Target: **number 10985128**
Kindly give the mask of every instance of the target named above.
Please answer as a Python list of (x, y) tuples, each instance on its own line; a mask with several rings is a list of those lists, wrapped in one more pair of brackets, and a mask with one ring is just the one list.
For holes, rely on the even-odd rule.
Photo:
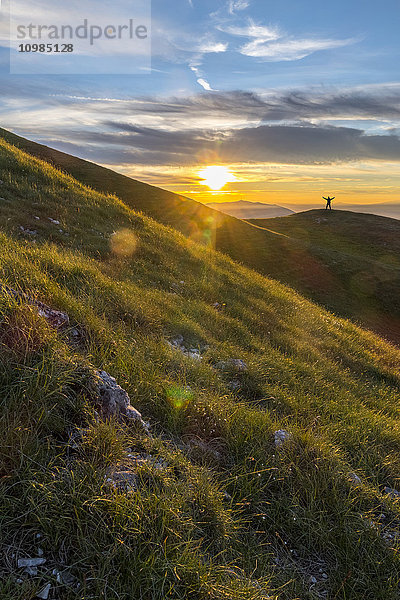
[(26, 52), (27, 53), (71, 53), (75, 50), (73, 44), (47, 44), (25, 43), (18, 46), (18, 52), (22, 53)]

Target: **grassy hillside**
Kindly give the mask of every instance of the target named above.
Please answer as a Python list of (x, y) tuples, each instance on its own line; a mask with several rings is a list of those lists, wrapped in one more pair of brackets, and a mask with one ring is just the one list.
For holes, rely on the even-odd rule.
[(286, 237), (287, 252), (283, 252), (278, 264), (279, 279), (295, 287), (339, 314), (353, 318), (397, 343), (400, 341), (400, 221), (374, 215), (339, 211), (313, 210), (282, 218), (255, 220), (249, 222)]
[[(162, 223), (173, 227), (193, 240), (207, 243), (247, 266), (290, 285), (306, 296), (341, 315), (352, 319), (400, 344), (400, 286), (398, 266), (400, 255), (394, 241), (400, 226), (397, 221), (374, 216), (335, 211), (329, 215), (331, 226), (325, 220), (327, 211), (312, 211), (291, 217), (258, 223), (261, 227), (230, 217), (184, 197), (139, 182), (94, 164), (40, 145), (0, 129), (0, 136), (29, 153), (51, 163), (97, 191), (115, 194), (130, 208), (140, 211)], [(378, 236), (386, 245), (380, 249)], [(356, 248), (355, 238), (360, 241)], [(369, 250), (363, 240), (368, 241)]]
[[(400, 350), (320, 308), (284, 286), (247, 269), (136, 212), (115, 197), (102, 195), (0, 140), (0, 283), (0, 496), (1, 508), (0, 599), (30, 600), (47, 590), (51, 599), (267, 599), (396, 599), (399, 592), (400, 506), (394, 492), (400, 478)], [(138, 424), (103, 417), (96, 379), (98, 369), (105, 369), (129, 394), (131, 403), (150, 425), (150, 433)], [(69, 324), (55, 329), (32, 299), (69, 314)], [(27, 573), (20, 560), (34, 557), (47, 561)], [(131, 485), (118, 484), (117, 474), (128, 473)]]

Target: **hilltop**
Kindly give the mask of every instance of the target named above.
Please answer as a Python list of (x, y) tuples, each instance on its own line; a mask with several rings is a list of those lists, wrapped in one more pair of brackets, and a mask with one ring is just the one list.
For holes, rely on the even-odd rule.
[(322, 309), (290, 289), (251, 270), (132, 209), (118, 197), (100, 193), (0, 140), (0, 214), (2, 251), (0, 257), (0, 358), (1, 404), (0, 493), (1, 509), (0, 599), (32, 600), (36, 596), (72, 600), (86, 598), (228, 600), (284, 599), (395, 600), (399, 587), (399, 481), (400, 351), (373, 334)]
[(374, 215), (341, 211), (312, 210), (282, 218), (259, 220), (251, 220), (252, 224), (283, 237), (285, 248), (276, 264), (275, 276), (340, 314), (354, 319), (398, 343), (400, 338), (400, 220)]
[[(290, 285), (309, 298), (342, 316), (350, 318), (395, 342), (400, 344), (400, 291), (398, 271), (394, 266), (400, 259), (396, 249), (390, 250), (387, 257), (372, 255), (365, 244), (359, 243), (357, 254), (353, 255), (352, 231), (358, 230), (370, 240), (376, 226), (383, 232), (388, 226), (388, 236), (392, 237), (393, 220), (370, 215), (349, 213), (352, 223), (343, 235), (348, 239), (341, 248), (343, 236), (334, 247), (325, 246), (324, 231), (324, 220), (319, 223), (314, 219), (326, 219), (326, 211), (310, 211), (271, 221), (244, 221), (222, 213), (192, 200), (140, 182), (89, 162), (30, 141), (0, 129), (0, 137), (32, 155), (48, 162), (99, 192), (116, 195), (130, 208), (148, 215), (160, 223), (174, 228), (193, 240), (210, 246), (226, 254), (236, 261), (261, 273)], [(309, 227), (310, 231), (285, 232), (285, 228), (290, 219), (302, 219), (300, 228)], [(332, 215), (346, 215), (344, 211), (332, 211)], [(313, 214), (315, 218), (304, 216)], [(334, 236), (334, 229), (329, 236)]]

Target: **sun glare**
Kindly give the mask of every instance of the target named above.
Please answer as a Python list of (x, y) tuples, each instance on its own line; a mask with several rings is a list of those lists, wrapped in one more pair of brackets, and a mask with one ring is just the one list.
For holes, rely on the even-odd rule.
[(200, 183), (207, 186), (212, 190), (219, 190), (223, 187), (229, 182), (236, 181), (236, 178), (231, 171), (227, 167), (223, 166), (208, 166), (203, 169), (199, 171), (199, 175), (202, 179)]

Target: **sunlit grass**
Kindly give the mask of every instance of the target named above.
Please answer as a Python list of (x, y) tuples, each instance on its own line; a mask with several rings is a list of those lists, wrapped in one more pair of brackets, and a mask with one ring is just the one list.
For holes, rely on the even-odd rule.
[[(34, 313), (0, 291), (0, 456), (1, 598), (31, 599), (50, 579), (52, 568), (68, 568), (81, 588), (51, 581), (60, 598), (181, 599), (212, 600), (321, 598), (386, 600), (398, 597), (399, 540), (383, 541), (382, 531), (398, 531), (400, 504), (382, 493), (383, 486), (398, 487), (400, 474), (400, 351), (379, 338), (327, 312), (276, 282), (265, 278), (129, 209), (115, 197), (103, 196), (0, 142), (1, 197), (0, 282), (26, 291), (70, 315), (70, 329), (57, 333)], [(104, 367), (129, 392), (132, 403), (151, 424), (152, 437), (114, 422), (97, 422), (90, 384), (91, 372)], [(138, 492), (121, 494), (107, 486), (107, 471), (128, 449), (131, 454), (149, 455), (165, 464), (164, 469), (140, 468)], [(38, 534), (49, 568), (17, 585), (16, 556), (36, 556)], [(201, 348), (203, 360), (193, 360), (166, 343), (180, 333), (188, 347)], [(247, 373), (218, 372), (216, 362), (239, 357), (249, 365)], [(133, 253), (115, 252), (115, 232), (130, 232), (135, 240)], [(280, 451), (274, 447), (274, 430), (289, 429), (292, 437)], [(71, 432), (81, 431), (81, 443), (74, 449), (69, 442)], [(362, 485), (351, 484), (350, 473), (359, 475)], [(79, 332), (78, 342), (71, 343), (71, 328)], [(33, 238), (19, 227), (37, 230)]]

